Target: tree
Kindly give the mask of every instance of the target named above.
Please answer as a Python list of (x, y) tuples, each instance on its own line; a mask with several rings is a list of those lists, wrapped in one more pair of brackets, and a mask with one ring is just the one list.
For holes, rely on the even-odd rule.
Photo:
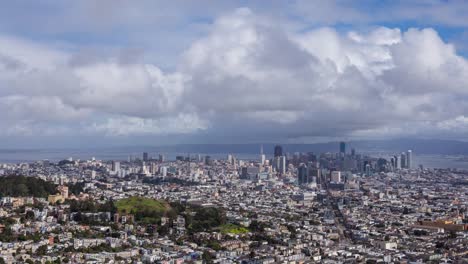
[(38, 247), (36, 251), (36, 254), (40, 256), (46, 255), (47, 253), (47, 249), (48, 249), (47, 245), (42, 245)]
[(202, 261), (203, 259), (204, 263), (213, 263), (213, 257), (210, 252), (206, 251), (204, 251), (202, 257)]
[(35, 216), (33, 211), (27, 211), (25, 215), (25, 219), (30, 220), (34, 219)]

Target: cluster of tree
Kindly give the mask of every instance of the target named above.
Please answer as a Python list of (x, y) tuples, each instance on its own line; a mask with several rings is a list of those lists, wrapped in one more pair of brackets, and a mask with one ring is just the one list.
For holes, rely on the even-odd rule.
[(84, 192), (84, 188), (85, 184), (84, 182), (76, 182), (78, 183), (70, 184), (68, 186), (70, 195), (71, 194), (78, 195), (83, 192)]
[(189, 181), (182, 179), (171, 177), (158, 177), (156, 178), (145, 178), (143, 179), (143, 183), (156, 185), (169, 184), (175, 184), (183, 186), (194, 186), (199, 184), (197, 182)]
[(99, 217), (89, 216), (88, 216), (80, 212), (77, 212), (77, 213), (73, 215), (73, 221), (75, 221), (81, 224), (93, 226), (97, 225), (101, 225), (104, 223), (109, 223), (109, 219), (103, 214), (98, 216)]
[(63, 166), (70, 165), (74, 164), (74, 162), (69, 160), (62, 160), (58, 162), (57, 165), (61, 167)]
[(208, 231), (216, 227), (226, 224), (227, 220), (226, 217), (226, 212), (221, 208), (212, 207), (190, 206), (190, 213), (186, 214), (186, 224), (188, 228), (189, 232), (193, 233), (198, 232)]
[(260, 222), (256, 220), (254, 220), (250, 223), (249, 228), (251, 232), (258, 232), (260, 232), (258, 233), (264, 232), (265, 228), (269, 227), (267, 226), (269, 225), (264, 222)]
[(65, 252), (78, 252), (92, 254), (92, 253), (111, 252), (118, 252), (124, 250), (128, 248), (128, 246), (117, 247), (115, 248), (111, 247), (109, 244), (105, 243), (91, 247), (86, 248), (74, 249), (73, 246), (71, 246), (67, 248), (64, 249)]
[(203, 262), (209, 264), (214, 263), (215, 256), (210, 253), (209, 251), (205, 250), (204, 252), (203, 250), (202, 258)]
[(130, 212), (134, 214), (135, 220), (135, 221), (148, 224), (156, 224), (160, 222), (161, 217), (165, 216), (164, 215), (164, 212), (152, 210), (137, 210)]
[(0, 177), (0, 196), (3, 197), (8, 196), (19, 197), (17, 196), (24, 197), (30, 196), (37, 197), (46, 197), (49, 195), (58, 193), (55, 184), (43, 180), (35, 177), (28, 177), (17, 175), (9, 175), (11, 176)]
[(92, 213), (101, 212), (109, 212), (113, 214), (117, 212), (117, 209), (112, 201), (108, 201), (104, 203), (99, 203), (91, 199), (89, 200), (80, 201), (74, 200), (67, 200), (67, 202), (70, 206), (70, 212), (94, 212)]

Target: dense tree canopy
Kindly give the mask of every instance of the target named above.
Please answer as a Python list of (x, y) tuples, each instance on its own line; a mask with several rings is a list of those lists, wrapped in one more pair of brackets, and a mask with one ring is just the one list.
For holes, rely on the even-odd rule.
[(43, 180), (35, 177), (29, 177), (14, 175), (9, 176), (0, 177), (0, 197), (10, 196), (17, 197), (24, 197), (28, 196), (41, 197), (46, 197), (51, 194), (56, 194), (57, 190), (55, 184)]

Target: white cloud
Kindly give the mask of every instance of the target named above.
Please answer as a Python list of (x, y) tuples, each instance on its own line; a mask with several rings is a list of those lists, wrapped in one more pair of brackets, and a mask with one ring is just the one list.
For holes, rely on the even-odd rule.
[(103, 132), (106, 134), (114, 136), (142, 135), (163, 134), (182, 134), (193, 133), (198, 131), (207, 129), (208, 125), (206, 121), (200, 119), (197, 115), (191, 114), (178, 114), (180, 115), (156, 119), (149, 119), (134, 117), (112, 117), (101, 123), (94, 123), (89, 131), (90, 132)]
[(72, 131), (76, 133), (94, 133), (110, 135), (144, 135), (206, 133), (220, 135), (236, 133), (253, 133), (263, 139), (268, 135), (283, 138), (328, 137), (375, 135), (379, 137), (405, 135), (450, 135), (450, 127), (456, 130), (468, 114), (468, 105), (464, 102), (468, 89), (468, 61), (458, 55), (452, 45), (445, 43), (434, 29), (410, 29), (404, 32), (396, 28), (379, 27), (366, 32), (352, 31), (343, 33), (329, 27), (298, 32), (285, 29), (272, 17), (257, 14), (249, 9), (243, 7), (216, 19), (207, 34), (193, 42), (181, 56), (176, 70), (161, 70), (158, 65), (130, 60), (123, 61), (118, 58), (94, 58), (83, 63), (75, 63), (80, 54), (9, 37), (0, 37), (0, 108), (9, 113), (3, 117), (5, 126), (22, 133), (38, 128), (38, 131)]

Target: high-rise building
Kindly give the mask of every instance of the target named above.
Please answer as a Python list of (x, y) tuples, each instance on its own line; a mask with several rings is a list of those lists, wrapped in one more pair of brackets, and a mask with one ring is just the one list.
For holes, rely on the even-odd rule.
[(305, 164), (301, 164), (298, 168), (298, 171), (297, 175), (298, 179), (298, 183), (299, 185), (308, 184), (309, 182), (308, 168), (307, 167)]
[(280, 156), (279, 159), (279, 171), (281, 174), (285, 174), (286, 172), (286, 157), (284, 156)]
[(346, 152), (346, 143), (344, 142), (340, 142), (340, 154), (345, 154)]
[(241, 172), (240, 179), (251, 180), (255, 180), (257, 176), (260, 172), (258, 167), (249, 166), (247, 167), (243, 167), (241, 168)]
[(321, 183), (321, 172), (319, 167), (320, 167), (318, 162), (308, 162), (307, 166), (308, 172), (309, 182), (316, 183), (318, 184)]
[(394, 168), (396, 169), (400, 169), (401, 167), (401, 165), (399, 157), (396, 155), (393, 157), (394, 161)]
[(401, 168), (407, 168), (407, 158), (405, 152), (403, 152), (402, 154), (401, 152), (400, 158), (400, 162)]
[(331, 178), (330, 176), (331, 182), (337, 183), (340, 183), (341, 181), (341, 172), (339, 171), (332, 171), (331, 174)]
[(265, 161), (266, 157), (263, 152), (263, 145), (261, 145), (260, 152), (260, 163), (262, 166), (265, 165)]
[(164, 162), (165, 160), (165, 156), (163, 154), (159, 154), (159, 162)]
[(147, 152), (143, 152), (143, 161), (146, 161), (144, 162), (148, 161), (148, 153)]
[(168, 171), (167, 167), (163, 166), (159, 168), (161, 176), (164, 177), (168, 176), (167, 175), (167, 169)]
[(205, 164), (208, 165), (212, 165), (212, 161), (211, 157), (207, 155), (206, 157), (205, 155)]
[(370, 164), (366, 164), (365, 167), (365, 172), (366, 176), (371, 176), (371, 165)]
[(283, 150), (281, 146), (280, 145), (276, 145), (274, 148), (274, 157), (278, 157), (283, 156)]
[(408, 150), (407, 153), (406, 158), (407, 162), (406, 160), (406, 165), (408, 169), (411, 169), (413, 165), (412, 162), (412, 150)]
[(120, 170), (120, 162), (118, 161), (112, 161), (111, 171), (112, 170), (114, 172), (119, 172)]

